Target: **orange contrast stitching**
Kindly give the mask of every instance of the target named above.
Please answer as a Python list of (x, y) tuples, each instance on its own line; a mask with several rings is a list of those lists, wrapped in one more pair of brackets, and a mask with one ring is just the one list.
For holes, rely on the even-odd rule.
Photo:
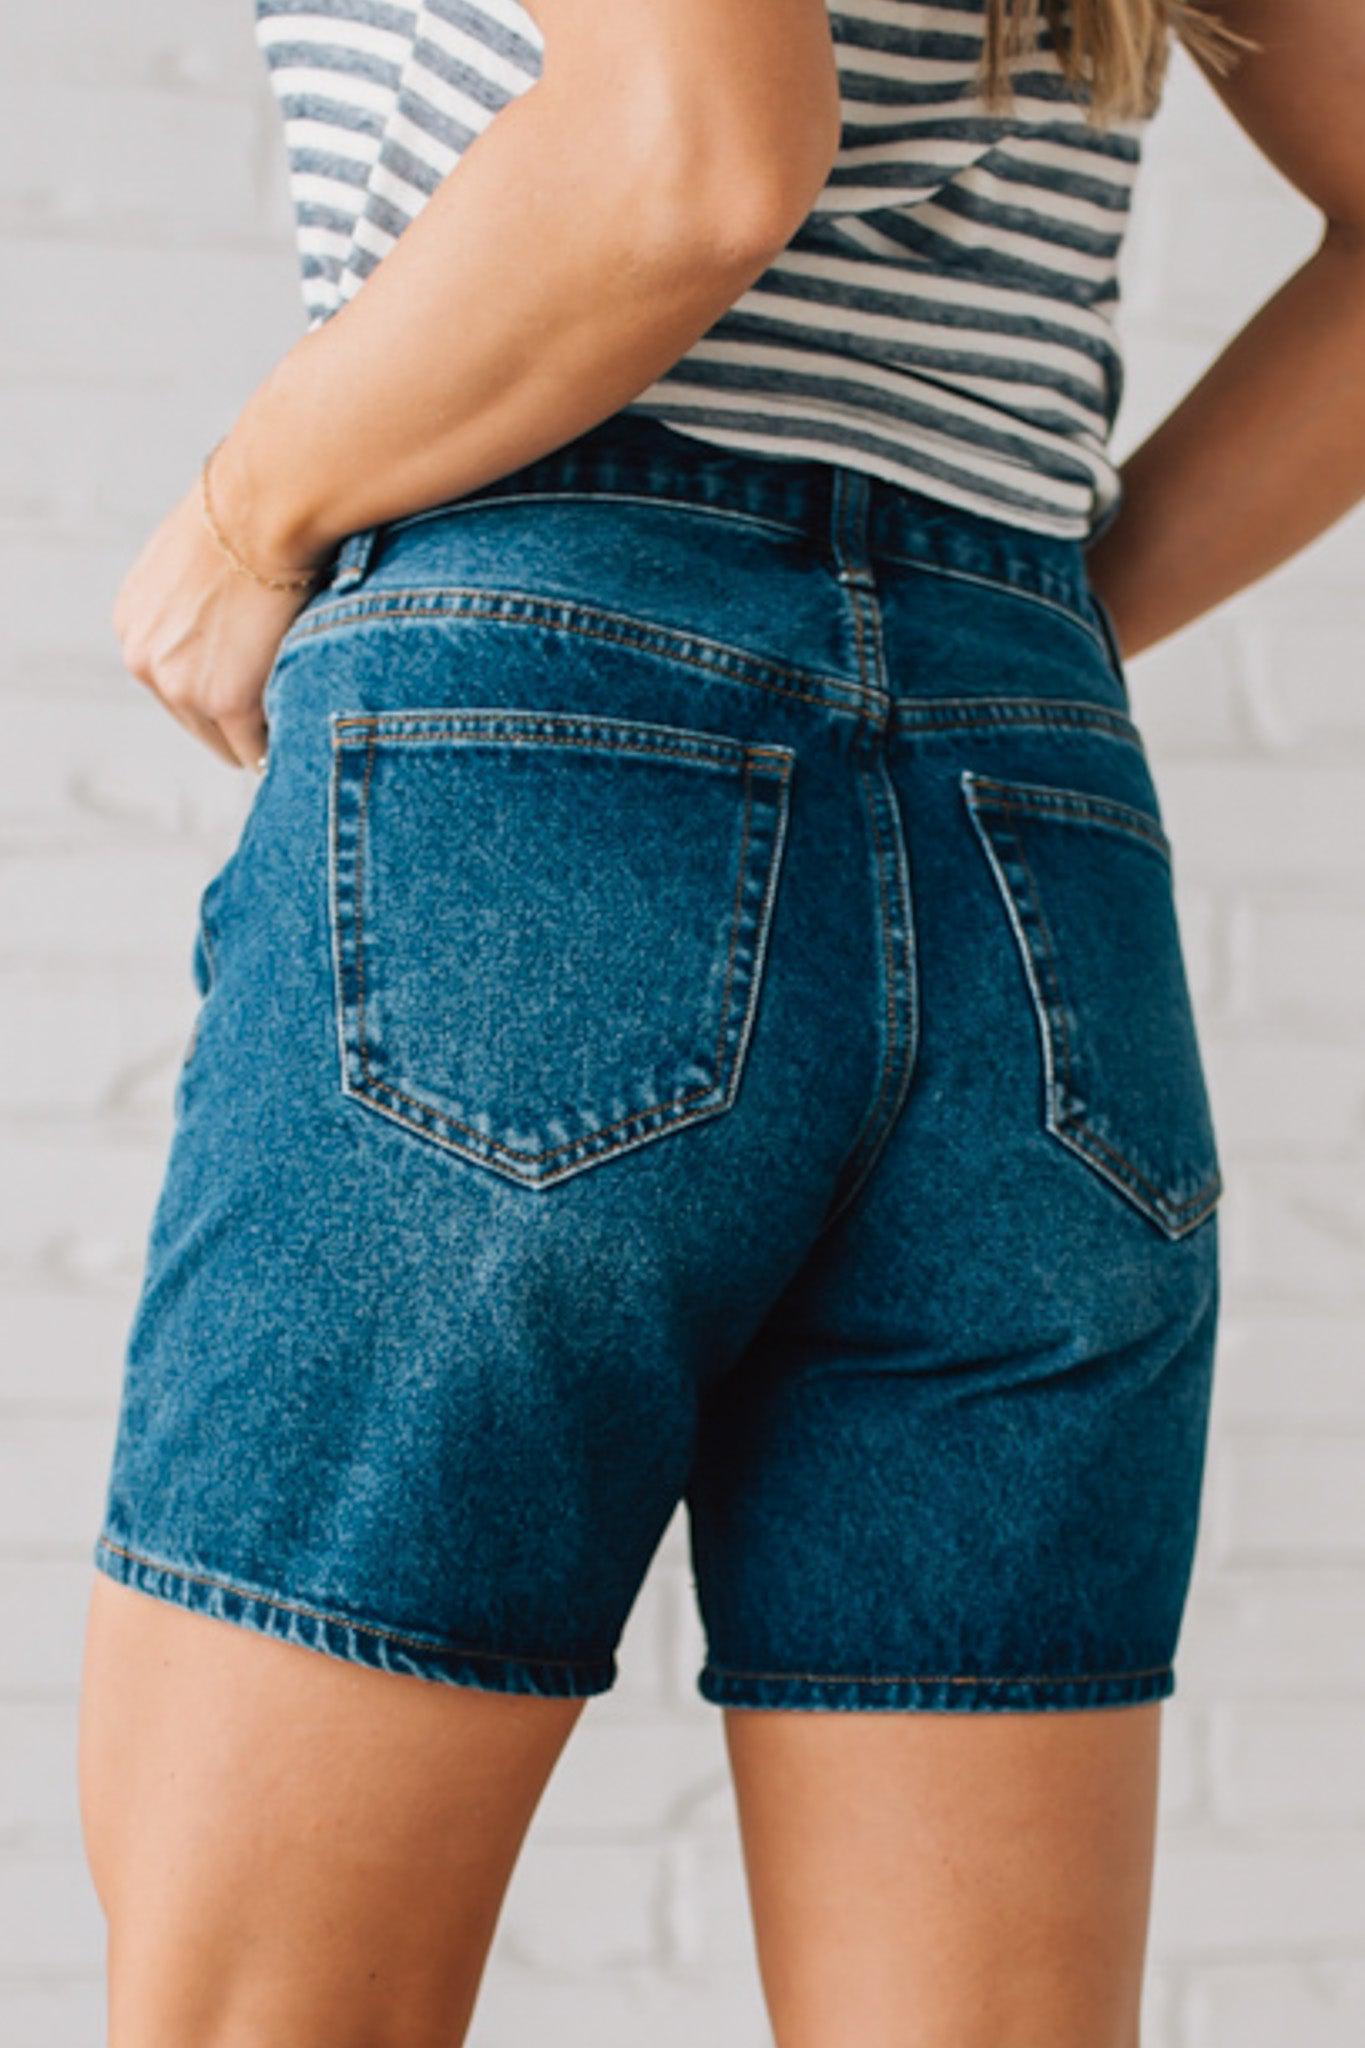
[(1111, 799), (1079, 793), (1060, 792), (1047, 796), (1019, 795), (1010, 786), (979, 775), (975, 780), (975, 788), (1010, 792), (1003, 795), (991, 795), (983, 800), (982, 808), (1028, 816), (1044, 814), (1049, 810), (1065, 812), (1110, 823), (1148, 841), (1163, 853), (1169, 852), (1169, 841), (1163, 830), (1136, 808)]
[(1081, 1682), (1128, 1680), (1166, 1674), (1173, 1666), (1166, 1665), (1128, 1670), (1065, 1674), (989, 1675), (933, 1674), (857, 1675), (790, 1672), (750, 1671), (715, 1665), (706, 1667), (717, 1676), (768, 1682), (793, 1681), (835, 1685), (947, 1684), (954, 1685), (1063, 1685)]
[[(435, 1109), (372, 1073), (364, 1031), (363, 936), (362, 892), (359, 883), (362, 839), (358, 833), (353, 886), (357, 985), (357, 1043), (366, 1083), (372, 1091), (408, 1104), (426, 1119), (467, 1133), (483, 1148), (509, 1160), (534, 1164), (577, 1149), (644, 1118), (679, 1112), (690, 1103), (711, 1094), (718, 1084), (715, 1080), (555, 1146), (535, 1151), (519, 1150), (503, 1144), (447, 1112)], [(720, 1023), (715, 1056), (718, 1070), (728, 1023), (729, 993), (732, 985), (739, 938), (739, 913), (746, 876), (753, 804), (753, 781), (750, 752), (746, 752), (743, 765), (743, 825)], [(361, 819), (365, 816), (369, 798), (370, 771), (377, 745), (373, 734), (368, 741), (366, 772), (361, 798)], [(779, 780), (786, 788), (789, 763), (784, 762)], [(679, 752), (669, 748), (640, 751)]]
[[(1069, 1130), (1112, 1160), (1116, 1170), (1148, 1195), (1153, 1207), (1179, 1218), (1193, 1211), (1204, 1213), (1212, 1209), (1222, 1188), (1218, 1174), (1191, 1196), (1180, 1201), (1145, 1175), (1130, 1159), (1105, 1140), (1085, 1116), (1063, 1109), (1056, 1111), (1057, 1127)], [(1042, 935), (1050, 995), (1047, 1014), (1061, 1055), (1061, 1080), (1068, 1093), (1073, 1092), (1074, 1058), (1056, 967), (1058, 951), (1042, 906), (1036, 876), (1019, 839), (1011, 836), (1013, 855), (1024, 877), (1036, 921)], [(1032, 804), (1009, 803), (993, 797), (985, 808), (1029, 816)], [(1124, 805), (1114, 806), (1121, 814), (1137, 816)], [(1085, 798), (1084, 802), (1108, 803), (1113, 800)]]
[[(654, 652), (709, 674), (723, 674), (748, 685), (814, 705), (827, 702), (823, 691), (791, 686), (817, 680), (826, 689), (862, 695), (865, 685), (840, 677), (824, 677), (756, 657), (741, 649), (717, 648), (723, 659), (710, 659), (690, 651), (670, 637), (669, 628), (642, 624), (635, 638), (562, 617), (520, 615), (497, 605), (410, 607), (377, 606), (373, 596), (342, 601), (342, 607), (348, 604), (366, 607), (352, 613), (352, 622), (386, 617), (390, 622), (428, 618), (481, 618), (514, 625), (542, 626), (550, 630), (569, 632), (634, 651)], [(346, 625), (346, 616), (314, 619), (290, 638), (291, 645), (335, 625)], [(765, 675), (791, 679), (790, 683), (763, 680)], [(450, 595), (458, 597), (466, 593), (453, 587)], [(741, 673), (746, 666), (755, 672)]]

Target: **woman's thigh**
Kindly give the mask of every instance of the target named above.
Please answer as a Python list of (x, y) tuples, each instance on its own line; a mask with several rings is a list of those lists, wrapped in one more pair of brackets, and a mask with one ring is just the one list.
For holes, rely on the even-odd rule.
[(778, 2048), (945, 2048), (1135, 2048), (1151, 1883), (1159, 1744), (1159, 1701), (1138, 1706), (1075, 1712), (838, 1714), (737, 1709), (726, 1713), (760, 1965)]
[(180, 1609), (96, 1574), (88, 1617), (80, 1744), (80, 1796), (88, 1858), (109, 1927), (110, 2048), (252, 2048), (269, 2041), (301, 2048), (453, 2048), (463, 2038), (506, 1886), (535, 1805), (585, 1700), (506, 1695), (379, 1670)]

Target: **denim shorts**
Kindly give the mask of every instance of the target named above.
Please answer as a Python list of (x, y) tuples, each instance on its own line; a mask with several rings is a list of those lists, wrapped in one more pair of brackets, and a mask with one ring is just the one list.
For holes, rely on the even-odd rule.
[(269, 757), (235, 846), (204, 888), (188, 958), (201, 1001), (174, 1088), (174, 1126), (129, 1337), (97, 1567), (143, 1592), (331, 1655), (439, 1682), (560, 1697), (605, 1691), (645, 1569), (681, 1503), (705, 1647), (700, 1696), (729, 1707), (997, 1711), (1113, 1707), (1168, 1695), (1200, 1517), (1218, 1294), (1219, 1163), (1173, 893), (1172, 853), (1110, 618), (1089, 585), (1081, 543), (1011, 526), (838, 464), (717, 448), (627, 408), (549, 454), (459, 498), (353, 534), (284, 637), (266, 687)]

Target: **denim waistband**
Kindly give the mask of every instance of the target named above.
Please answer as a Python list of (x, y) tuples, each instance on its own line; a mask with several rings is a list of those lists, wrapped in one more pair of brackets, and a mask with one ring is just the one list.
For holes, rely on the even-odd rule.
[(930, 496), (863, 470), (822, 459), (735, 450), (691, 436), (646, 413), (622, 410), (531, 462), (441, 504), (347, 535), (334, 559), (329, 588), (340, 591), (363, 576), (375, 539), (384, 530), (496, 499), (583, 494), (677, 501), (759, 519), (804, 537), (828, 556), (843, 581), (875, 587), (878, 565), (922, 566), (1016, 587), (1084, 612), (1088, 593), (1083, 543), (1008, 523)]

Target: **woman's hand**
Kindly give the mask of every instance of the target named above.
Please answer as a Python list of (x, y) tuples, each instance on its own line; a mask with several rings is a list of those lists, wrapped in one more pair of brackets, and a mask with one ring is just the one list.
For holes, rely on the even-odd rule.
[(127, 671), (154, 691), (170, 714), (232, 766), (262, 767), (268, 735), (262, 708), (263, 690), (286, 629), (311, 594), (306, 586), (278, 590), (262, 586), (233, 566), (205, 525), (196, 482), (153, 531), (124, 578), (113, 607), (112, 620)]

